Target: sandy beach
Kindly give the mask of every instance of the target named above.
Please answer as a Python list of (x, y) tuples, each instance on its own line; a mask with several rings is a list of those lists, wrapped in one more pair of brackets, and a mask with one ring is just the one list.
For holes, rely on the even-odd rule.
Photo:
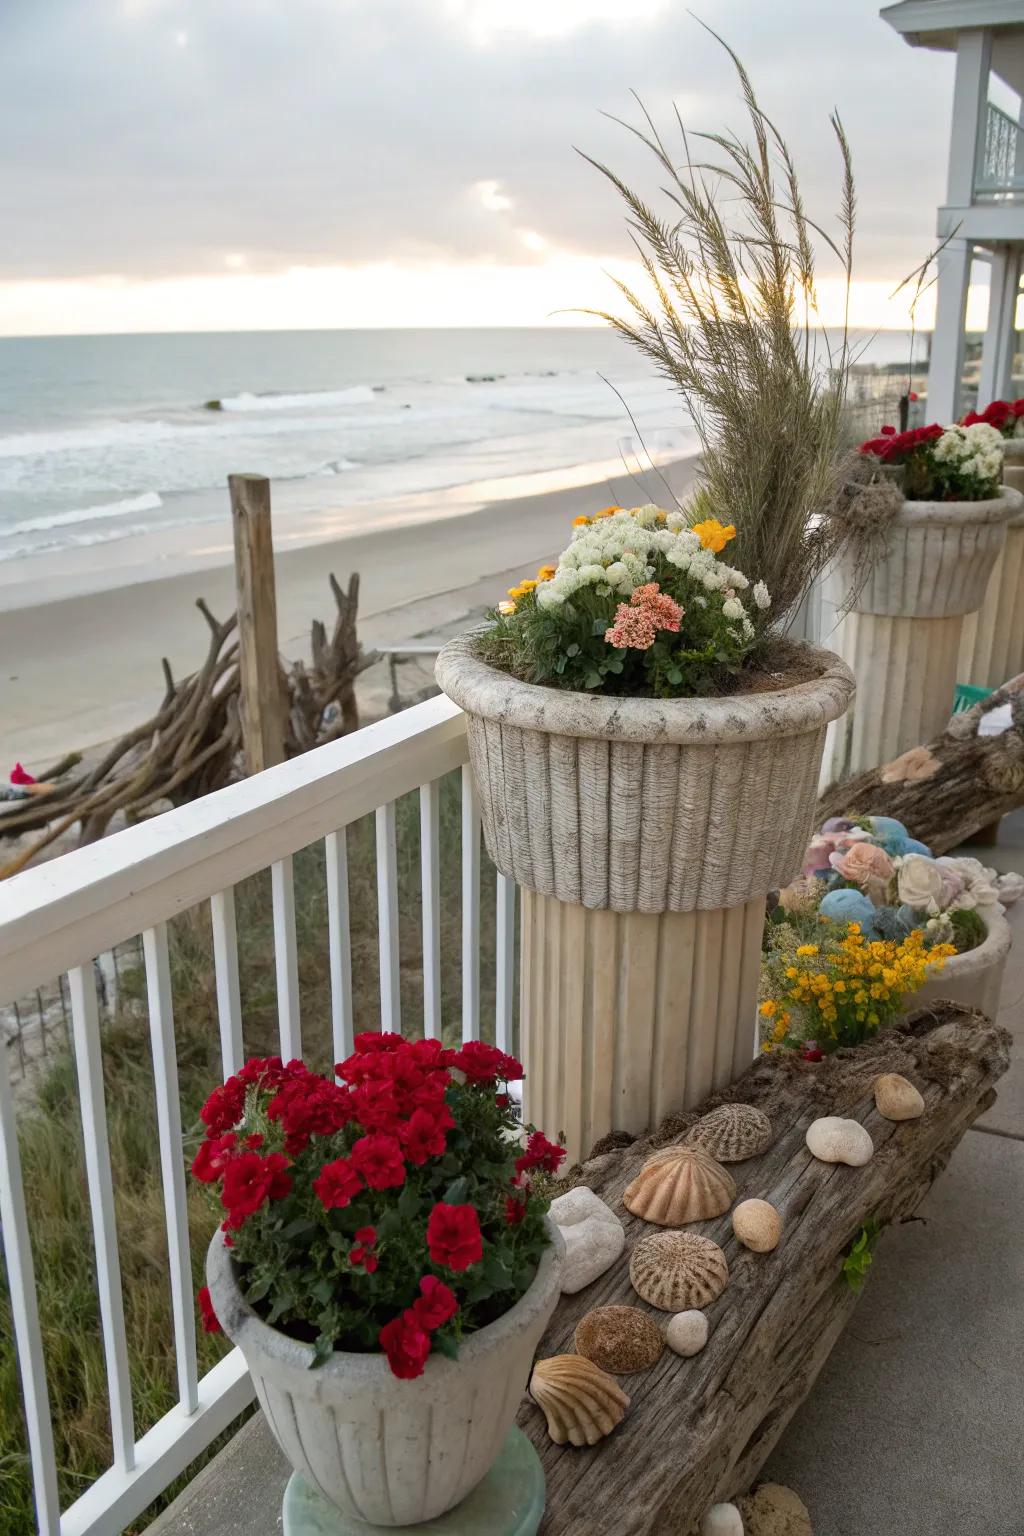
[[(201, 596), (218, 616), (234, 608), (231, 533), (226, 492), (223, 532), (207, 525), (188, 547), (149, 540), (144, 562), (108, 547), (100, 557), (11, 561), (0, 585), (0, 773), (17, 760), (38, 771), (67, 751), (110, 739), (145, 719), (162, 697), (161, 657), (168, 657), (176, 676), (192, 671), (205, 653), (208, 631), (193, 603)], [(327, 573), (344, 582), (354, 569), (361, 575), (360, 636), (366, 646), (393, 645), (444, 630), (498, 600), (511, 580), (533, 569), (564, 546), (571, 518), (613, 501), (632, 504), (669, 495), (653, 471), (645, 477), (646, 490), (613, 463), (574, 486), (571, 471), (468, 486), (443, 498), (453, 515), (437, 518), (438, 495), (367, 507), (362, 527), (353, 528), (349, 516), (332, 515), (346, 532), (333, 537), (331, 508), (293, 528), (286, 516), (274, 527), (280, 650), (289, 658), (306, 656), (310, 621), (333, 616)], [(678, 496), (693, 476), (692, 458), (659, 469)]]

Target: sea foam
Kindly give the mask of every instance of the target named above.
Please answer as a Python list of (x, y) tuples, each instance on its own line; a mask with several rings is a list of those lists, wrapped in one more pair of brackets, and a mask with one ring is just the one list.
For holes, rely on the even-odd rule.
[(161, 496), (154, 492), (147, 492), (137, 496), (91, 507), (58, 512), (21, 521), (5, 529), (0, 529), (0, 536), (7, 537), (50, 530), (76, 524), (119, 517), (124, 515), (157, 509), (163, 505)]
[(236, 396), (223, 398), (215, 403), (215, 408), (226, 411), (241, 412), (328, 408), (334, 406), (372, 403), (375, 391), (369, 385), (356, 385), (342, 390), (287, 394), (262, 394), (242, 393)]

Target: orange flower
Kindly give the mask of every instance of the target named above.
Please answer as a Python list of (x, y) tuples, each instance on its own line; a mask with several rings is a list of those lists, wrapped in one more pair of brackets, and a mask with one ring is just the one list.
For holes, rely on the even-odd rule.
[(539, 568), (537, 578), (538, 582), (545, 582), (553, 579), (557, 572), (557, 567), (554, 565), (545, 565)]
[(693, 526), (692, 530), (700, 539), (703, 547), (715, 553), (720, 553), (728, 542), (736, 536), (736, 531), (734, 525), (723, 525), (716, 519), (711, 518), (699, 523)]
[(576, 527), (589, 526), (591, 519), (585, 515), (580, 515), (573, 519), (572, 526)]

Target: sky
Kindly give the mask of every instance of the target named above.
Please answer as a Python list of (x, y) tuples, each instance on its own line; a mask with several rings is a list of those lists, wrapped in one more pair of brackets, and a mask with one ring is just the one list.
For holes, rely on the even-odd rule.
[[(657, 202), (659, 182), (644, 150), (606, 114), (638, 121), (636, 95), (668, 131), (674, 102), (689, 131), (745, 127), (735, 76), (723, 50), (679, 0), (0, 0), (0, 334), (402, 325), (531, 325), (571, 321), (565, 310), (614, 302), (608, 274), (633, 274), (622, 204), (608, 183), (574, 151), (577, 147), (612, 166)], [(810, 213), (828, 228), (839, 205), (839, 163), (827, 120), (838, 107), (853, 147), (860, 205), (853, 324), (905, 327), (906, 303), (887, 296), (930, 249), (945, 177), (953, 75), (949, 56), (909, 48), (862, 0), (698, 0), (694, 9), (742, 55), (763, 104), (791, 144)], [(843, 296), (833, 259), (819, 264), (822, 317), (837, 320)]]

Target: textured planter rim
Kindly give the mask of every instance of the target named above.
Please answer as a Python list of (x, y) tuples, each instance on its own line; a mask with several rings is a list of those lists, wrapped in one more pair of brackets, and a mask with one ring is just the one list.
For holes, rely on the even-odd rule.
[(856, 685), (852, 671), (835, 653), (804, 641), (790, 642), (803, 658), (820, 663), (819, 676), (782, 689), (717, 698), (707, 696), (664, 699), (629, 696), (594, 695), (524, 682), (482, 660), (478, 653), (479, 629), (449, 641), (436, 657), (435, 676), (444, 693), (469, 714), (525, 729), (574, 738), (703, 746), (770, 740), (799, 734), (837, 719), (848, 707)]
[(930, 979), (925, 985), (940, 989), (944, 982), (964, 980), (989, 969), (993, 965), (1005, 959), (1009, 952), (1012, 941), (1012, 933), (1004, 915), (1000, 913), (993, 913), (987, 924), (987, 934), (981, 944), (972, 949), (948, 958), (940, 974)]
[(406, 1389), (423, 1394), (439, 1376), (457, 1373), (461, 1366), (487, 1353), (511, 1334), (525, 1329), (548, 1304), (551, 1284), (558, 1294), (565, 1242), (548, 1216), (545, 1220), (549, 1242), (542, 1254), (532, 1282), (513, 1307), (485, 1327), (466, 1337), (460, 1344), (456, 1361), (432, 1351), (421, 1376), (407, 1382), (394, 1376), (383, 1352), (336, 1351), (321, 1365), (313, 1367), (314, 1347), (265, 1323), (242, 1293), (234, 1261), (219, 1229), (214, 1235), (207, 1253), (206, 1274), (215, 1309), (217, 1296), (227, 1294), (244, 1319), (245, 1345), (224, 1327), (225, 1334), (244, 1351), (257, 1350), (272, 1367), (301, 1371), (310, 1384), (309, 1398), (323, 1396), (323, 1383), (338, 1379), (353, 1391), (377, 1388)]
[(903, 527), (940, 526), (962, 526), (966, 524), (989, 524), (1009, 521), (1024, 512), (1024, 495), (1010, 486), (1000, 485), (998, 496), (976, 501), (938, 501), (905, 499), (902, 508), (893, 520), (893, 526)]

